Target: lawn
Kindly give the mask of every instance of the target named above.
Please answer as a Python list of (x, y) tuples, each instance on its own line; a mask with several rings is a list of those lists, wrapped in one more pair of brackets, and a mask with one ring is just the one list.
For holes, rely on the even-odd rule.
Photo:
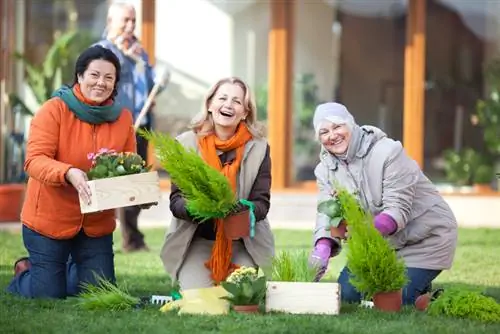
[[(398, 314), (386, 314), (350, 305), (344, 306), (340, 316), (278, 315), (246, 315), (233, 314), (226, 316), (181, 316), (160, 313), (157, 307), (151, 307), (141, 310), (114, 312), (97, 312), (80, 310), (75, 307), (74, 300), (56, 301), (25, 300), (0, 292), (0, 330), (4, 333), (181, 333), (189, 332), (206, 333), (316, 333), (320, 332), (340, 334), (345, 333), (455, 333), (500, 333), (500, 325), (486, 324), (460, 319), (433, 317), (408, 309)], [(460, 231), (458, 248), (454, 268), (439, 277), (438, 282), (441, 286), (471, 285), (485, 288), (493, 296), (500, 298), (500, 275), (499, 250), (500, 230), (477, 229)], [(165, 284), (168, 280), (164, 272), (158, 255), (164, 235), (164, 230), (146, 230), (146, 238), (152, 249), (151, 253), (122, 254), (117, 251), (116, 264), (118, 280), (127, 284), (131, 293), (138, 296), (165, 293)], [(0, 232), (0, 285), (5, 288), (12, 276), (12, 264), (15, 259), (25, 254), (20, 235), (14, 232)], [(278, 249), (293, 248), (309, 250), (310, 232), (304, 231), (277, 230), (275, 234)], [(345, 260), (342, 255), (332, 260), (327, 279), (335, 279)], [(115, 241), (117, 250), (120, 243), (118, 232)]]

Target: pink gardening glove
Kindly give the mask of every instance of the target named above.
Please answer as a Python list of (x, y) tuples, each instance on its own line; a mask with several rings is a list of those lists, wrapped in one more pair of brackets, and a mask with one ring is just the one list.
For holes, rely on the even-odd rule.
[(375, 227), (383, 236), (387, 236), (393, 234), (397, 229), (397, 224), (395, 220), (389, 215), (384, 213), (380, 213), (375, 217), (374, 222)]
[(310, 260), (310, 265), (318, 268), (318, 272), (316, 276), (315, 281), (319, 281), (326, 271), (329, 261), (331, 253), (332, 247), (332, 241), (326, 238), (321, 238), (323, 239), (318, 240), (311, 255)]

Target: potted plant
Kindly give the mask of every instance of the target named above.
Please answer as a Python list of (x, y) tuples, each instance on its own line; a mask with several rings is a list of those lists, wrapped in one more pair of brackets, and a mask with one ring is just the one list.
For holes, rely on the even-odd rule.
[(97, 152), (88, 154), (87, 158), (92, 161), (91, 168), (87, 173), (89, 179), (88, 183), (91, 190), (91, 204), (86, 203), (80, 199), (81, 213), (88, 213), (128, 206), (153, 203), (159, 201), (161, 195), (159, 183), (159, 177), (156, 171), (150, 172), (151, 166), (146, 166), (146, 162), (137, 154), (129, 152), (118, 152), (103, 148)]
[(231, 273), (226, 280), (221, 283), (222, 287), (230, 294), (221, 298), (229, 301), (235, 311), (241, 313), (257, 313), (259, 309), (259, 305), (264, 299), (266, 292), (266, 276), (258, 276), (258, 271), (252, 267), (240, 267)]
[(325, 215), (330, 219), (328, 225), (326, 229), (330, 231), (332, 238), (336, 238), (345, 239), (347, 230), (346, 229), (347, 225), (342, 211), (342, 208), (337, 197), (322, 201), (318, 204), (317, 211)]
[(272, 279), (267, 282), (266, 305), (266, 312), (279, 311), (294, 314), (326, 314), (337, 315), (340, 311), (340, 291), (338, 283), (328, 282), (314, 282), (317, 274), (317, 268), (309, 266), (309, 254), (305, 251), (281, 251), (273, 258), (269, 272)]
[(473, 181), (473, 186), (475, 191), (479, 193), (491, 192), (491, 183), (494, 177), (494, 173), (493, 166), (486, 164), (482, 164), (477, 167), (474, 172)]
[(347, 240), (348, 245), (347, 252), (347, 265), (351, 273), (350, 282), (358, 291), (373, 299), (374, 307), (382, 311), (395, 312), (401, 310), (402, 300), (402, 289), (407, 282), (405, 263), (398, 257), (396, 252), (387, 239), (382, 236), (374, 226), (371, 214), (362, 209), (355, 197), (346, 190), (341, 188), (337, 194), (348, 224), (349, 234)]
[(254, 205), (249, 201), (242, 199), (238, 200), (229, 182), (223, 174), (206, 163), (194, 149), (186, 149), (176, 139), (169, 135), (151, 131), (137, 130), (140, 134), (152, 142), (156, 149), (158, 158), (163, 168), (168, 172), (171, 179), (182, 192), (186, 200), (186, 207), (188, 211), (197, 221), (202, 222), (212, 219), (224, 219), (224, 235), (231, 240), (235, 240), (245, 237), (254, 237), (255, 227)]

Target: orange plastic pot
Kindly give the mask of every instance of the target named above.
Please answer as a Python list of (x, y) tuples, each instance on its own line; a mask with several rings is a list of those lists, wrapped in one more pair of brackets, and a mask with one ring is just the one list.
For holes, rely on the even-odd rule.
[(2, 184), (0, 187), (0, 222), (17, 222), (20, 220), (20, 216), (24, 197), (25, 184)]

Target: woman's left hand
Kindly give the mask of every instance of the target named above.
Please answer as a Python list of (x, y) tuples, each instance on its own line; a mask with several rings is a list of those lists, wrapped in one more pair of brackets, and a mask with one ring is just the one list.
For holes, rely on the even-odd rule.
[(158, 202), (154, 202), (152, 203), (148, 203), (139, 205), (140, 209), (144, 209), (143, 210), (151, 208), (151, 206), (157, 206), (158, 204)]

